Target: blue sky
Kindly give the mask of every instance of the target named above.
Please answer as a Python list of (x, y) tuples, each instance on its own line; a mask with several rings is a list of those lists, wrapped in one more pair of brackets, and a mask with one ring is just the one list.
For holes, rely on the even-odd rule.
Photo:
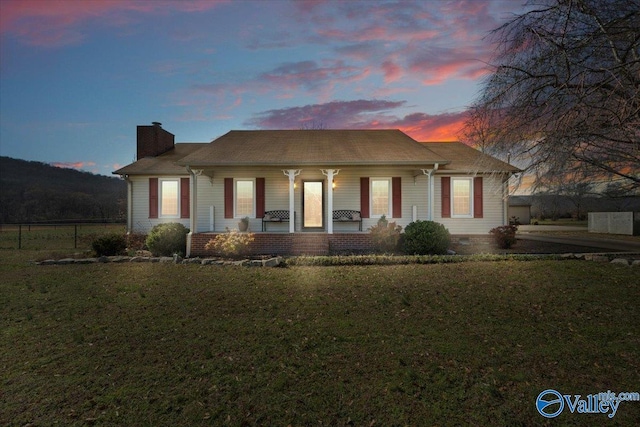
[(493, 49), (486, 34), (524, 7), (520, 0), (418, 1), (238, 1), (0, 0), (0, 155), (72, 167), (106, 175), (134, 160), (136, 125), (158, 121), (181, 142), (207, 142), (233, 129), (298, 129), (320, 123), (324, 128), (399, 128), (418, 140), (456, 140), (467, 106), (474, 100)]

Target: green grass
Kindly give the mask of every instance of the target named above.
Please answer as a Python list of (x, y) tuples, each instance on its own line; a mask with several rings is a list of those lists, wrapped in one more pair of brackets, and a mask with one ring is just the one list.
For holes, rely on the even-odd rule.
[(567, 412), (549, 422), (537, 413), (534, 401), (540, 392), (550, 387), (567, 394), (587, 394), (605, 391), (639, 391), (640, 377), (640, 286), (636, 269), (584, 261), (506, 261), (427, 265), (256, 268), (161, 264), (109, 264), (35, 267), (24, 260), (38, 258), (37, 251), (0, 251), (0, 425), (230, 425), (304, 426), (309, 425), (399, 426), (404, 425), (633, 425), (640, 417), (640, 402), (622, 402), (613, 421), (602, 415), (580, 415)]

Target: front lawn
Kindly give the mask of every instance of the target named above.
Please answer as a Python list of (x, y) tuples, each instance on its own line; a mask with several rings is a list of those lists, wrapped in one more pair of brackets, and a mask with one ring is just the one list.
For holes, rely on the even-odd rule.
[(636, 391), (640, 388), (640, 282), (637, 269), (585, 261), (510, 261), (431, 265), (259, 268), (161, 264), (113, 264), (58, 266), (32, 266), (8, 252), (0, 252), (0, 379), (0, 425), (234, 425), (296, 426), (317, 425), (353, 425), (357, 426), (428, 425), (631, 425), (640, 418), (640, 402), (622, 402), (613, 420), (602, 414), (571, 414), (567, 408), (556, 420), (545, 420), (534, 407), (539, 392), (551, 388), (566, 394)]

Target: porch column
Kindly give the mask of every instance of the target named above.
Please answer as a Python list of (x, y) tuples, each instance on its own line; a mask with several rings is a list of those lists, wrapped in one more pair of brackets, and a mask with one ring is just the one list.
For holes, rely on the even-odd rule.
[(509, 225), (508, 205), (509, 199), (509, 182), (512, 175), (507, 173), (506, 178), (502, 176), (503, 182), (503, 208), (502, 206), (503, 212), (503, 225)]
[(428, 220), (433, 221), (434, 215), (434, 196), (435, 186), (433, 176), (434, 173), (438, 170), (439, 164), (435, 163), (433, 169), (422, 169), (423, 174), (427, 175), (428, 179)]
[(127, 233), (134, 233), (133, 226), (133, 184), (130, 179), (128, 175), (124, 175), (124, 178), (127, 183)]
[(189, 233), (187, 234), (186, 257), (189, 257), (191, 253), (192, 242), (192, 238), (193, 234), (197, 233), (197, 183), (198, 177), (202, 174), (203, 170), (194, 170), (187, 168), (190, 174), (190, 206), (189, 215), (190, 213)]
[(290, 169), (288, 170), (282, 170), (283, 174), (289, 178), (289, 232), (294, 234), (295, 230), (295, 212), (294, 195), (294, 191), (295, 177), (301, 173), (301, 170)]
[(333, 177), (337, 175), (341, 170), (328, 169), (320, 170), (327, 178), (328, 185), (327, 186), (328, 211), (327, 218), (327, 234), (333, 234), (333, 221), (332, 217), (333, 207)]

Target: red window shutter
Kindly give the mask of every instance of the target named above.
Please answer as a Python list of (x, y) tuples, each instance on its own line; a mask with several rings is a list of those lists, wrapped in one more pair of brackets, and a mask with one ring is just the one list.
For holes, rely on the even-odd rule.
[(441, 218), (451, 218), (451, 177), (441, 177)]
[(190, 178), (180, 178), (180, 218), (190, 218)]
[(402, 218), (402, 206), (401, 183), (401, 177), (392, 177), (392, 218)]
[(370, 194), (369, 177), (361, 177), (360, 182), (360, 204), (361, 218), (370, 218)]
[(474, 177), (474, 187), (473, 191), (474, 203), (474, 218), (483, 218), (483, 181), (482, 177)]
[(159, 198), (159, 185), (158, 178), (149, 178), (149, 218), (158, 218)]
[(234, 214), (233, 196), (234, 188), (234, 183), (233, 178), (224, 178), (224, 218), (233, 218)]
[(265, 207), (265, 178), (256, 178), (256, 218), (260, 218), (264, 217)]

